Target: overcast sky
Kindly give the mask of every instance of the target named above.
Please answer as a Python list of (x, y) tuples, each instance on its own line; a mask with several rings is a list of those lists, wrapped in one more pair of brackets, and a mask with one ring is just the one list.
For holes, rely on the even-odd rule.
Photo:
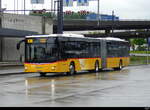
[[(122, 19), (150, 19), (150, 1), (148, 0), (100, 0), (100, 13), (105, 14), (111, 14), (113, 9), (115, 13), (115, 15), (116, 15), (120, 17)], [(88, 8), (88, 10), (95, 11), (96, 13), (97, 9), (97, 1), (91, 1), (88, 7), (80, 7), (76, 7), (76, 3), (74, 4), (74, 8), (70, 8), (72, 9), (75, 11), (76, 10), (82, 9), (86, 9)], [(65, 8), (65, 9), (69, 9), (69, 8)]]

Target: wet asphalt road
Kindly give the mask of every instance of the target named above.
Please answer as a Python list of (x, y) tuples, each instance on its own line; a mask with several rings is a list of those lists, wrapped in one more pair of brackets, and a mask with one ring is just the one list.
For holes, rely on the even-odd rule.
[(144, 65), (142, 66), (137, 66), (127, 67), (120, 71), (115, 71), (109, 70), (100, 72), (99, 74), (84, 72), (73, 76), (57, 75), (51, 75), (49, 74), (45, 77), (39, 77), (39, 74), (33, 73), (35, 74), (24, 74), (12, 75), (0, 76), (0, 106), (3, 107), (17, 107), (28, 107), (26, 106), (33, 107), (31, 106), (38, 107), (150, 107), (150, 65)]

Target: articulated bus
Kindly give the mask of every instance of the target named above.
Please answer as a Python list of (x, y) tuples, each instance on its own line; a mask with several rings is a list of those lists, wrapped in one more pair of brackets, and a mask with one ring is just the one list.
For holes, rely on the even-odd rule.
[(118, 38), (96, 38), (84, 37), (83, 35), (69, 34), (53, 34), (49, 35), (44, 35), (26, 36), (24, 41), (25, 43), (25, 61), (24, 65), (25, 69), (25, 72), (38, 72), (42, 76), (46, 75), (46, 73), (66, 73), (72, 75), (79, 71), (81, 71), (85, 70), (98, 72), (100, 70), (106, 68), (113, 68), (117, 70), (121, 70), (123, 67), (128, 66), (130, 61), (129, 54), (129, 42)]

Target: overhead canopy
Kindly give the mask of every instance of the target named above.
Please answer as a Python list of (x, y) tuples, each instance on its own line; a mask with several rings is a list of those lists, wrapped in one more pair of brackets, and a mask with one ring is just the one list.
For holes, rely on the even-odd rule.
[(38, 33), (37, 32), (29, 31), (22, 30), (10, 29), (4, 28), (0, 28), (0, 37), (23, 37), (31, 35), (38, 35)]

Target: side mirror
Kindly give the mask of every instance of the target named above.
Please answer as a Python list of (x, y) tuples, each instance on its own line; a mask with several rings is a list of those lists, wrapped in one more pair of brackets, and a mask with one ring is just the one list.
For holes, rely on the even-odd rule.
[(22, 40), (18, 42), (16, 47), (18, 51), (20, 49), (20, 45), (24, 42), (26, 41), (24, 40)]
[(18, 42), (17, 44), (17, 50), (21, 49), (20, 48), (20, 44)]

